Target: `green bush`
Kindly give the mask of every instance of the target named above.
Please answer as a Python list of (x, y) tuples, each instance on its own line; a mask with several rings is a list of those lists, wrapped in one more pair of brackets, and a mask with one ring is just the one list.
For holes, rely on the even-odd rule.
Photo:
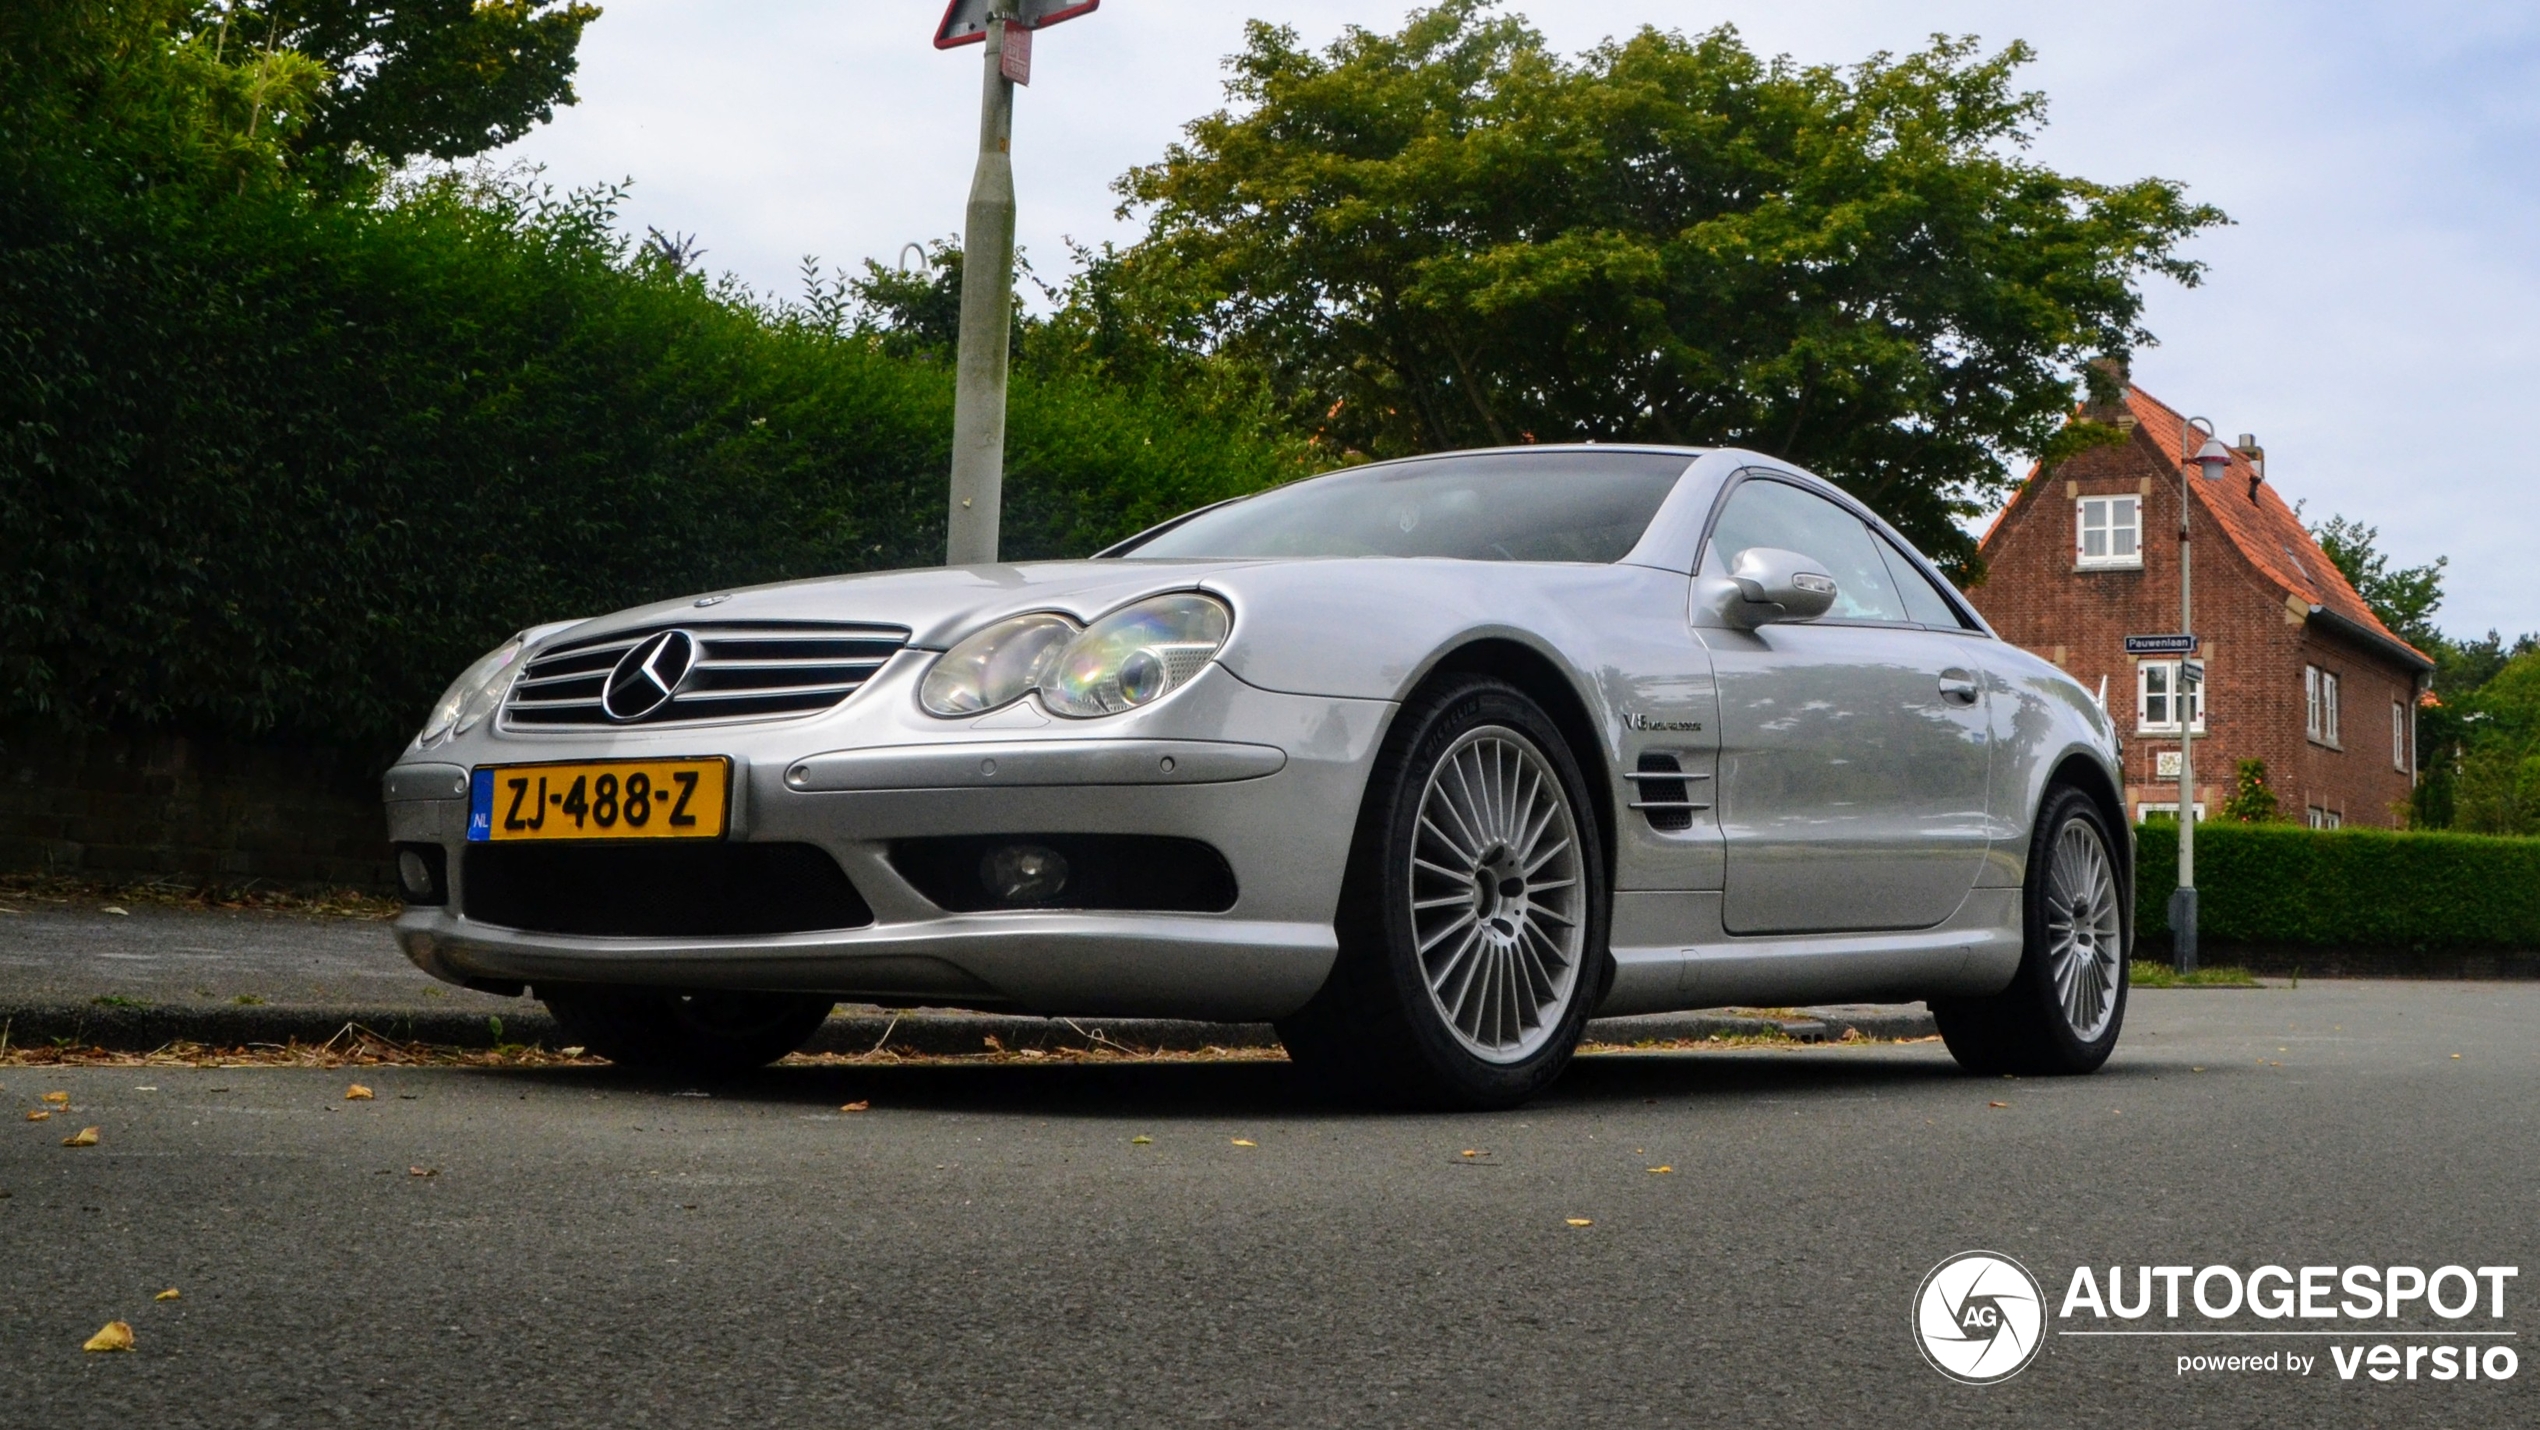
[[(169, 726), (393, 749), (456, 670), (517, 627), (730, 584), (940, 562), (952, 391), (949, 365), (904, 357), (695, 277), (612, 236), (607, 195), (565, 200), (445, 178), (374, 205), (323, 205), (284, 191), (75, 200), (22, 181), (0, 188), (0, 718), (48, 715), (65, 723)], [(1005, 551), (1013, 559), (1083, 553), (1165, 515), (1294, 474), (1280, 450), (1169, 402), (1088, 378), (1023, 373), (1011, 393)]]
[[(2200, 823), (2195, 835), (2200, 939), (2218, 944), (2430, 951), (2540, 948), (2540, 839), (2356, 828), (2320, 832), (2288, 825), (2243, 825)], [(2168, 938), (2167, 903), (2177, 881), (2176, 827), (2163, 822), (2138, 830), (2137, 906), (2140, 936)]]

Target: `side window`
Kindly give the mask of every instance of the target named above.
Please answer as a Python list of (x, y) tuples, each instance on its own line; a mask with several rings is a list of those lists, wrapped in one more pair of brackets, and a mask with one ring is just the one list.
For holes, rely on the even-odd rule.
[(1912, 620), (1880, 553), (1878, 540), (1861, 520), (1830, 501), (1786, 482), (1749, 478), (1734, 489), (1716, 524), (1702, 564), (1706, 574), (1726, 575), (1737, 553), (1758, 546), (1796, 551), (1822, 562), (1838, 587), (1829, 619), (1904, 623)]
[(1882, 537), (1878, 544), (1910, 619), (1925, 626), (1941, 630), (1956, 630), (1968, 628), (1956, 609), (1910, 557)]

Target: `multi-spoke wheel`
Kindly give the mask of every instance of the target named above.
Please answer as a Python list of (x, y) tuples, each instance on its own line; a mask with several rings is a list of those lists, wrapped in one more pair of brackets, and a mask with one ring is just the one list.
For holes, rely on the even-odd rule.
[(1308, 1007), (1278, 1026), (1293, 1059), (1328, 1089), (1348, 1094), (1464, 1106), (1510, 1106), (1542, 1088), (1565, 1066), (1604, 983), (1604, 873), (1584, 783), (1558, 728), (1528, 696), (1495, 681), (1467, 677), (1415, 699), (1403, 709), (1371, 776), (1338, 921), (1342, 952), (1326, 985)]
[(1405, 892), (1423, 979), (1435, 1010), (1465, 1049), (1490, 1063), (1514, 1063), (1532, 1055), (1554, 1034), (1578, 984), (1583, 942), (1578, 829), (1558, 773), (1526, 736), (1503, 726), (1483, 726), (1463, 734), (1429, 772), (1405, 869)]
[(2060, 787), (2049, 791), (2034, 832), (2024, 895), (2025, 946), (2020, 969), (2007, 989), (1986, 998), (1935, 1000), (1931, 1006), (1952, 1055), (1969, 1071), (1981, 1073), (2082, 1073), (2099, 1068), (2115, 1047), (2126, 1001), (2129, 916), (2107, 823), (2095, 804), (2078, 791)]

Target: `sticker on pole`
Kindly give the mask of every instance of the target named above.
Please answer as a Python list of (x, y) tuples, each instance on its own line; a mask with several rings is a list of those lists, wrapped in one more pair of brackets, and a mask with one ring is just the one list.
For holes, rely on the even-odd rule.
[(933, 42), (940, 50), (983, 41), (993, 11), (1003, 8), (1009, 11), (1012, 25), (1020, 30), (1036, 30), (1096, 11), (1101, 0), (1001, 0), (950, 0)]
[(2200, 648), (2200, 638), (2192, 634), (2179, 633), (2171, 634), (2128, 635), (2124, 639), (2124, 653), (2131, 655), (2183, 655), (2196, 653)]

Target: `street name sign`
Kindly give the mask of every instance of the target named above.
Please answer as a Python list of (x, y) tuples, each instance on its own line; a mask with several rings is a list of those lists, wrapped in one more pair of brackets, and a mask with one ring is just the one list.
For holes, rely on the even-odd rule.
[(2124, 639), (2125, 654), (2133, 655), (2183, 655), (2196, 653), (2200, 648), (2200, 638), (2192, 634), (2169, 634), (2128, 635)]
[[(1000, 7), (996, 0), (951, 0), (934, 38), (934, 45), (941, 50), (983, 41), (994, 10)], [(1004, 0), (1003, 7), (1010, 12), (1012, 29), (1036, 30), (1095, 11), (1101, 0)]]

